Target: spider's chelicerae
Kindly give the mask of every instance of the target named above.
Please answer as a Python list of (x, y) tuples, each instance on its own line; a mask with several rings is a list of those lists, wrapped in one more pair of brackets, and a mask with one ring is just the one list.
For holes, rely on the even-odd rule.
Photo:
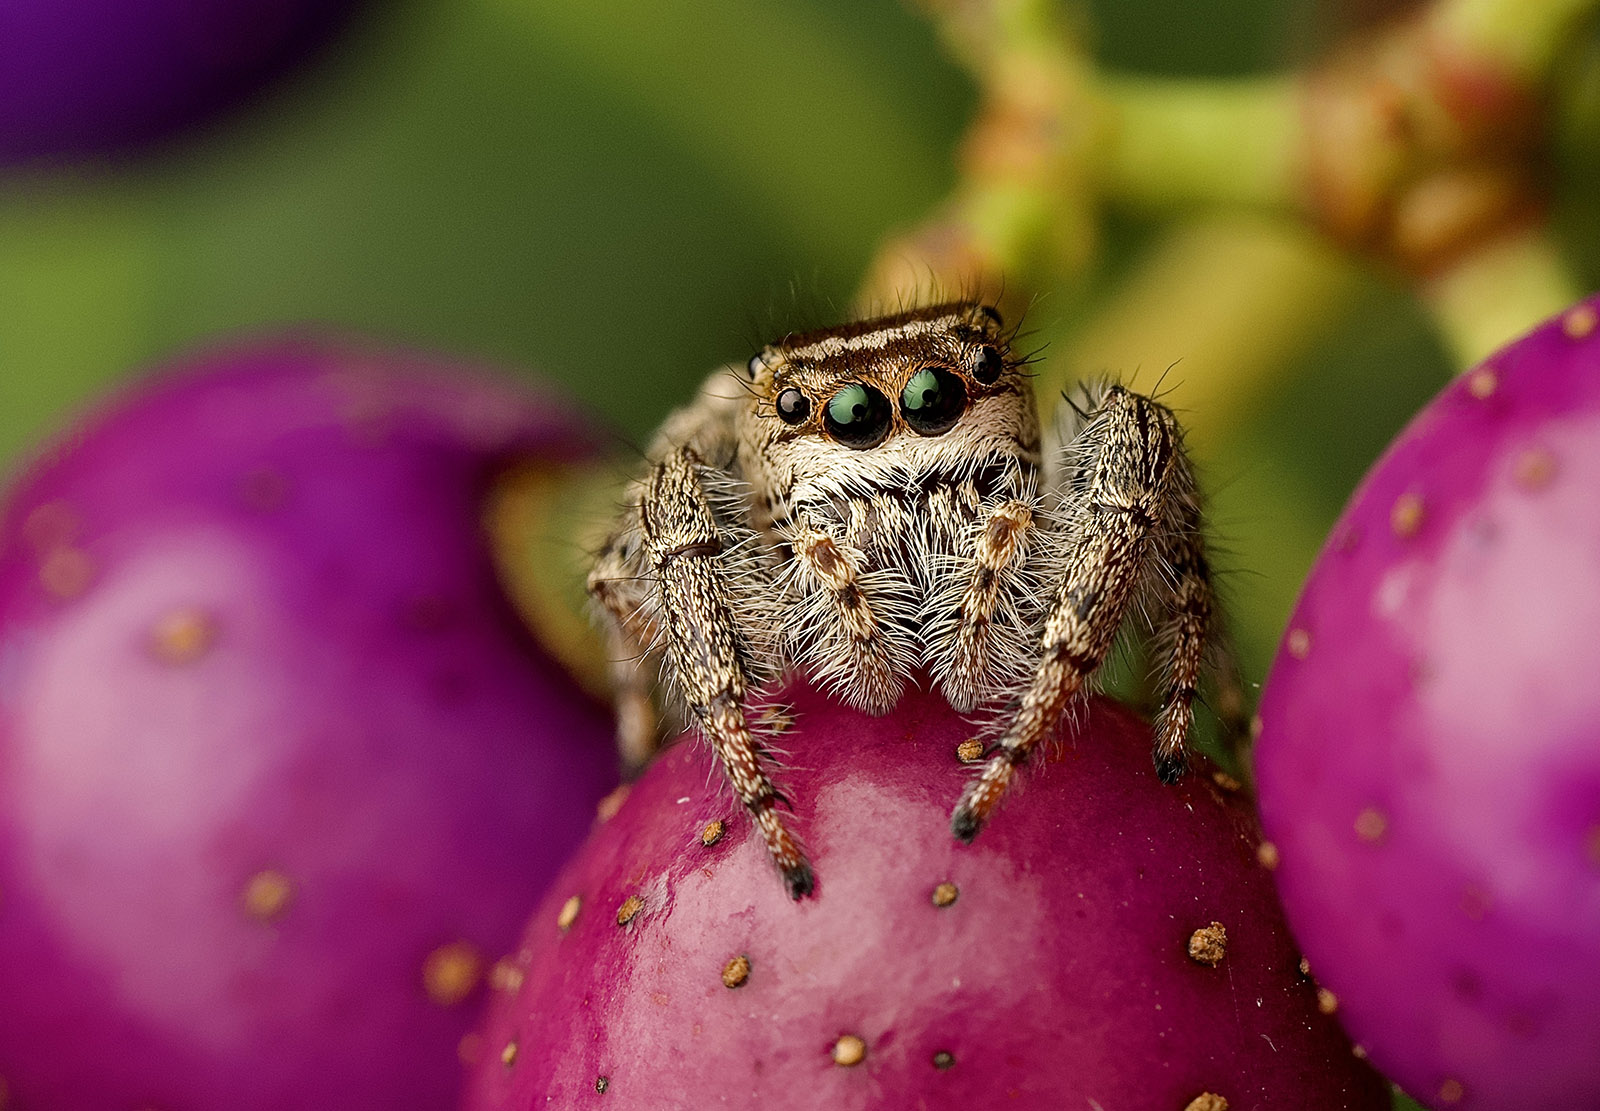
[(1155, 727), (1154, 760), (1161, 779), (1172, 783), (1184, 773), (1193, 699), (1214, 614), (1193, 475), (1171, 410), (1120, 385), (1089, 387), (1042, 433), (1029, 377), (994, 309), (956, 302), (791, 337), (766, 348), (740, 370), (715, 372), (692, 403), (667, 419), (588, 580), (613, 635), (621, 746), (634, 764), (648, 758), (659, 738), (651, 694), (656, 669), (709, 741), (796, 899), (813, 889), (812, 869), (781, 815), (754, 701), (775, 679), (795, 669), (849, 704), (879, 715), (893, 707), (907, 683), (926, 676), (959, 712), (985, 709), (993, 726), (988, 758), (953, 810), (953, 833), (970, 842), (993, 812), (1012, 778), (1106, 658), (1128, 612), (1138, 603), (1160, 647), (1163, 702)]

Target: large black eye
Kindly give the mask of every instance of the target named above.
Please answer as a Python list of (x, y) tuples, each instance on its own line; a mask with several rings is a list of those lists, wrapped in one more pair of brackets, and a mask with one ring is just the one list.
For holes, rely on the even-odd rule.
[(991, 385), (998, 380), (1004, 368), (1003, 358), (998, 350), (991, 346), (985, 346), (980, 349), (975, 358), (972, 373), (974, 379), (985, 385)]
[(782, 420), (789, 424), (798, 424), (804, 421), (810, 413), (810, 401), (799, 389), (789, 388), (780, 392), (776, 398), (775, 405), (778, 414)]
[(892, 417), (892, 409), (886, 397), (876, 389), (854, 382), (839, 390), (827, 403), (824, 414), (824, 425), (831, 436), (839, 442), (853, 448), (870, 448), (881, 442), (888, 433)]
[(947, 370), (940, 368), (925, 368), (912, 376), (901, 394), (901, 411), (908, 425), (918, 433), (929, 436), (941, 434), (958, 423), (966, 404), (966, 390), (960, 378)]

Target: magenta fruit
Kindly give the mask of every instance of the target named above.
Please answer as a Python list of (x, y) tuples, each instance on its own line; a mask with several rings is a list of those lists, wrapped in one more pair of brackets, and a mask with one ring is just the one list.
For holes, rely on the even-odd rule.
[(1428, 405), (1371, 471), (1344, 513), (1309, 578), (1265, 688), (1257, 760), (1263, 827), (1282, 857), (1278, 878), (1291, 925), (1351, 1034), (1402, 1087), (1435, 1108), (1536, 1111), (1600, 1106), (1600, 627), (1600, 301), (1591, 298), (1491, 357)]
[(447, 1104), (459, 1086), (458, 1041), (474, 1018), (483, 975), (583, 832), (614, 773), (607, 721), (533, 645), (499, 591), (480, 524), (484, 489), (511, 459), (572, 460), (591, 448), (594, 433), (556, 399), (412, 355), (307, 339), (216, 352), (136, 387), (76, 428), (10, 490), (0, 530), (0, 1084), (21, 1109), (433, 1109)]
[(1203, 770), (1176, 787), (1162, 786), (1151, 765), (1149, 728), (1109, 701), (1090, 702), (1076, 732), (970, 847), (949, 836), (948, 810), (972, 771), (956, 755), (972, 728), (935, 695), (909, 694), (889, 717), (871, 718), (800, 691), (796, 727), (776, 740), (788, 754), (777, 780), (795, 801), (794, 823), (818, 870), (816, 894), (790, 900), (760, 841), (698, 741), (681, 743), (661, 756), (555, 883), (515, 951), (497, 966), (495, 992), (464, 1106), (471, 1111), (529, 1111), (546, 1106), (628, 1108), (1135, 1108), (1155, 1110), (1388, 1109), (1387, 1086), (1356, 1057), (1301, 972), (1266, 872), (1257, 863), (1253, 817)]

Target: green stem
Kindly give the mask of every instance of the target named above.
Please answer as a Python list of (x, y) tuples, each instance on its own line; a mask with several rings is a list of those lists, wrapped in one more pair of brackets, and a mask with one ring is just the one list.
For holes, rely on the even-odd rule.
[(1167, 80), (1119, 77), (1103, 79), (1101, 90), (1106, 128), (1100, 171), (1102, 186), (1108, 197), (1146, 207), (1197, 205), (1295, 206), (1297, 200), (1298, 160), (1302, 145), (1299, 83), (1291, 78), (1232, 80)]
[(1421, 287), (1421, 295), (1459, 370), (1469, 369), (1506, 343), (1568, 307), (1581, 296), (1579, 286), (1546, 227), (1536, 225), (1485, 245)]
[(1542, 85), (1563, 48), (1574, 39), (1577, 26), (1592, 15), (1600, 0), (1442, 0), (1428, 22), (1452, 51), (1466, 57), (1490, 62), (1531, 87)]

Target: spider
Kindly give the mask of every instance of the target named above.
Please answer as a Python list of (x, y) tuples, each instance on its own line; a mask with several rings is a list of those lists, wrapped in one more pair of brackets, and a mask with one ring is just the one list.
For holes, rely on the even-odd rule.
[(1174, 414), (1156, 400), (1115, 384), (1089, 385), (1042, 431), (1029, 374), (995, 308), (949, 302), (786, 338), (761, 350), (744, 368), (714, 372), (693, 402), (667, 418), (587, 581), (612, 641), (621, 747), (628, 762), (641, 766), (659, 743), (651, 677), (655, 669), (707, 739), (795, 899), (813, 891), (814, 872), (783, 817), (761, 736), (760, 697), (780, 677), (797, 670), (842, 701), (876, 715), (891, 710), (907, 683), (926, 678), (960, 713), (984, 709), (994, 719), (987, 759), (954, 808), (951, 831), (964, 842), (976, 837), (1017, 773), (1107, 657), (1131, 607), (1145, 611), (1163, 658), (1152, 756), (1161, 781), (1175, 783), (1185, 771), (1196, 687), (1215, 621), (1194, 476)]

